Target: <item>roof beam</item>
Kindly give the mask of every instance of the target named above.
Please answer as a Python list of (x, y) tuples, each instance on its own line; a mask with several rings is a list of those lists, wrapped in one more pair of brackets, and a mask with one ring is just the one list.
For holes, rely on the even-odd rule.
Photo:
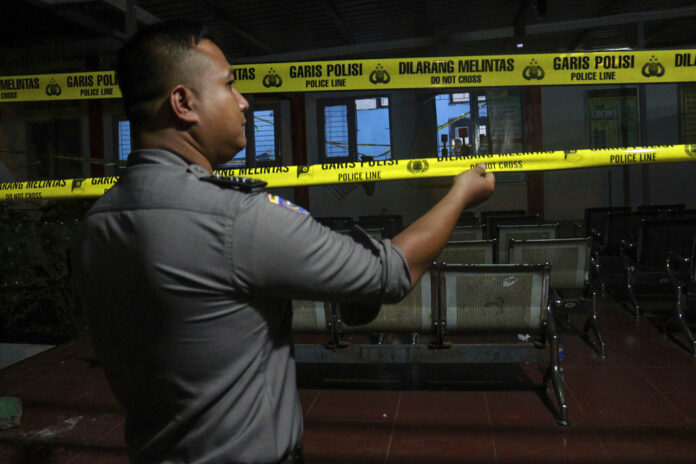
[(103, 22), (94, 19), (80, 12), (62, 8), (51, 8), (50, 6), (56, 3), (52, 0), (24, 0), (34, 5), (46, 9), (57, 16), (80, 25), (101, 35), (109, 37), (115, 37), (121, 40), (126, 40), (125, 33), (114, 29), (109, 25)]
[(585, 18), (581, 19), (542, 24), (538, 24), (527, 26), (527, 34), (540, 34), (579, 29), (583, 29), (651, 21), (655, 21), (667, 19), (680, 18), (696, 15), (696, 7), (684, 7), (671, 9), (646, 12), (640, 12), (620, 14), (591, 18)]
[[(353, 56), (364, 53), (379, 52), (390, 52), (398, 50), (422, 48), (435, 46), (445, 41), (449, 43), (465, 42), (511, 38), (515, 36), (515, 27), (506, 27), (456, 33), (443, 38), (435, 36), (364, 43), (345, 46), (316, 49), (233, 59), (232, 63), (271, 62), (278, 61), (309, 60)], [(646, 12), (630, 13), (591, 18), (526, 25), (525, 30), (526, 36), (591, 28), (641, 22), (657, 21), (668, 19), (696, 16), (696, 6)]]
[(336, 9), (335, 5), (332, 0), (324, 0), (325, 9), (328, 15), (336, 27), (339, 33), (345, 41), (351, 44), (356, 43), (350, 31)]
[[(136, 19), (141, 22), (148, 25), (157, 23), (162, 21), (158, 17), (154, 15), (140, 7), (135, 6)], [(127, 0), (101, 0), (105, 3), (125, 13), (126, 13), (127, 9)]]
[[(432, 47), (442, 43), (444, 37), (434, 36), (420, 38), (373, 42), (344, 46), (307, 50), (237, 59), (230, 61), (234, 63), (267, 62), (301, 60), (311, 60), (335, 57), (353, 56), (373, 52), (388, 52), (398, 50)], [(492, 39), (514, 37), (514, 27), (505, 27), (503, 28), (457, 33), (444, 38), (448, 42), (463, 42)]]
[(524, 36), (524, 31), (525, 25), (523, 19), (524, 19), (524, 15), (527, 9), (529, 0), (522, 0), (513, 20), (513, 26), (518, 36)]
[[(573, 41), (568, 49), (573, 51), (577, 49), (587, 36), (590, 30), (591, 29), (584, 29), (578, 34), (577, 34)], [(610, 4), (605, 4), (599, 11), (599, 12), (595, 14), (595, 17), (599, 17), (606, 16), (608, 12), (611, 8), (610, 9)]]
[(100, 55), (112, 53), (116, 53), (124, 44), (121, 40), (111, 37), (93, 39), (60, 43), (49, 43), (41, 45), (4, 50), (0, 56), (0, 63), (6, 66), (15, 66), (14, 63), (19, 63), (42, 62), (58, 59), (63, 60), (82, 59), (86, 55)]
[(660, 31), (664, 29), (668, 24), (668, 20), (664, 20), (659, 23), (651, 30), (649, 34), (646, 35), (644, 39), (644, 47), (645, 47), (656, 38)]
[(511, 47), (516, 47), (516, 43), (522, 40), (525, 35), (525, 29), (524, 16), (527, 9), (529, 0), (522, 0), (513, 20), (514, 36), (512, 42)]
[(229, 29), (234, 33), (241, 37), (248, 42), (267, 53), (274, 53), (273, 49), (250, 34), (238, 27), (235, 23), (234, 19), (230, 16), (228, 12), (221, 8), (216, 2), (209, 0), (203, 0), (203, 4), (216, 16), (224, 21)]

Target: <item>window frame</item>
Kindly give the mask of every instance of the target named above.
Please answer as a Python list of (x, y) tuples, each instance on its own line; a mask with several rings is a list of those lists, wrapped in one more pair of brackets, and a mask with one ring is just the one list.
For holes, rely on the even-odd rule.
[(120, 160), (119, 151), (121, 141), (119, 135), (119, 124), (124, 121), (129, 122), (129, 130), (131, 153), (133, 150), (133, 146), (132, 125), (125, 114), (112, 114), (112, 160), (115, 164), (117, 172), (118, 171), (126, 168), (125, 164), (121, 165), (121, 161), (126, 162), (128, 157), (124, 160)]
[(683, 144), (687, 144), (696, 142), (696, 138), (694, 141), (687, 140), (687, 135), (685, 129), (685, 116), (686, 112), (683, 105), (684, 95), (685, 88), (690, 88), (696, 90), (696, 83), (680, 83), (678, 87), (677, 98), (678, 117), (679, 131), (678, 135), (679, 139), (679, 143)]
[[(278, 100), (274, 102), (262, 102), (254, 103), (252, 108), (247, 111), (247, 121), (252, 121), (252, 124), (247, 124), (245, 134), (247, 139), (245, 167), (250, 168), (268, 166), (282, 166), (281, 141), (282, 134), (280, 121), (282, 116), (281, 109), (281, 104)], [(274, 129), (274, 150), (275, 159), (271, 161), (257, 161), (255, 129), (253, 124), (255, 112), (272, 110), (274, 114), (273, 131)]]
[[(433, 93), (433, 101), (436, 101), (438, 96), (447, 95), (448, 105), (469, 103), (469, 122), (467, 127), (469, 140), (473, 150), (472, 156), (476, 156), (479, 152), (480, 148), (480, 127), (479, 119), (485, 119), (486, 135), (489, 140), (488, 145), (490, 153), (491, 148), (490, 135), (490, 121), (487, 110), (485, 117), (479, 117), (479, 96), (483, 95), (486, 99), (486, 106), (488, 103), (488, 96), (486, 90), (465, 88), (460, 88), (456, 89), (439, 89)], [(435, 114), (434, 137), (436, 145), (436, 157), (442, 157), (442, 143), (438, 129), (437, 110), (437, 103), (435, 103)], [(455, 102), (453, 98), (454, 94), (468, 94), (469, 94), (468, 102)], [(448, 156), (452, 156), (451, 149), (451, 138), (448, 136), (447, 146), (448, 150)]]
[[(356, 101), (366, 99), (377, 99), (377, 108), (386, 108), (388, 112), (389, 130), (389, 137), (390, 155), (388, 159), (394, 159), (393, 146), (391, 98), (388, 94), (380, 94), (378, 95), (360, 95), (356, 96), (322, 99), (318, 100), (316, 105), (317, 117), (317, 131), (319, 163), (324, 164), (362, 161), (358, 159), (358, 148), (357, 116)], [(326, 153), (326, 141), (325, 108), (331, 106), (339, 106), (344, 104), (347, 108), (348, 138), (348, 155), (343, 157), (328, 157)], [(389, 103), (387, 106), (382, 106), (380, 99), (387, 98)]]

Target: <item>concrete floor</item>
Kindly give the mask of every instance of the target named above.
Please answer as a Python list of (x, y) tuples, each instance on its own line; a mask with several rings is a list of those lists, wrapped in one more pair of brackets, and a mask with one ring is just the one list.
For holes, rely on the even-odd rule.
[[(604, 361), (572, 331), (560, 333), (565, 350), (564, 366), (571, 427), (558, 427), (540, 386), (543, 365), (456, 367), (448, 371), (421, 369), (416, 373), (370, 366), (370, 374), (360, 377), (342, 371), (300, 367), (298, 373), (305, 425), (303, 440), (307, 463), (516, 463), (664, 463), (677, 464), (696, 463), (696, 361), (676, 339), (662, 335), (648, 317), (637, 322), (629, 312), (609, 297), (604, 297), (600, 308), (609, 357)], [(0, 396), (20, 396), (25, 406), (20, 427), (0, 433), (0, 463), (28, 464), (128, 463), (123, 435), (123, 413), (109, 389), (87, 337), (81, 337), (6, 368), (0, 371)], [(583, 322), (579, 314), (574, 322), (578, 326)]]

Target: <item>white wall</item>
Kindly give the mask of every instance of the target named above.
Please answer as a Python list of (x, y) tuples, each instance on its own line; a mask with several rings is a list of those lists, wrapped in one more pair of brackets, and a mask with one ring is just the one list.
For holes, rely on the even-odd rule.
[[(624, 204), (624, 167), (609, 168), (594, 168), (560, 171), (548, 171), (544, 173), (545, 217), (561, 220), (581, 220), (585, 208), (597, 206), (618, 206)], [(542, 88), (543, 145), (546, 150), (590, 148), (587, 94), (589, 90), (613, 88), (609, 86), (559, 86)], [(691, 181), (696, 173), (696, 163), (672, 163), (630, 167), (629, 172), (631, 205), (644, 204), (643, 175), (647, 170), (649, 195), (647, 199), (649, 204), (683, 203), (692, 208), (696, 207), (696, 185)], [(679, 144), (678, 86), (674, 84), (645, 85), (647, 121), (647, 144)]]
[[(651, 204), (662, 204), (685, 203), (687, 208), (696, 208), (696, 162), (657, 164), (649, 165), (649, 199)], [(646, 86), (647, 96), (648, 130), (648, 143), (653, 145), (679, 143), (679, 127), (680, 121), (678, 112), (679, 104), (678, 84), (667, 85), (660, 85)]]

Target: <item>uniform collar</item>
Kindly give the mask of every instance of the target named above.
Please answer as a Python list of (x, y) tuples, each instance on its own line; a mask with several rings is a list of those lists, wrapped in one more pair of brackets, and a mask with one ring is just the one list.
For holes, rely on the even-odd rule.
[(190, 166), (188, 162), (173, 152), (163, 149), (140, 149), (134, 151), (128, 156), (127, 167), (143, 164), (158, 164), (178, 166)]
[(171, 151), (163, 149), (142, 149), (134, 151), (128, 156), (127, 167), (130, 167), (143, 164), (151, 164), (186, 167), (188, 171), (192, 173), (198, 178), (207, 177), (211, 175), (206, 169), (199, 165), (190, 163)]

